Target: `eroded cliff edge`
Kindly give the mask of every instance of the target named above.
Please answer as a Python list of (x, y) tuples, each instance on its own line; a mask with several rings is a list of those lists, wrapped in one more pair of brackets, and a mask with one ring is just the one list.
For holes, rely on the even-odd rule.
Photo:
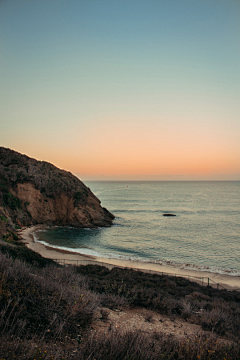
[(114, 217), (109, 211), (101, 206), (100, 201), (80, 180), (69, 172), (62, 170), (47, 162), (43, 161), (38, 161), (27, 156), (6, 148), (0, 146), (0, 234), (15, 230), (19, 227), (40, 224), (81, 227), (104, 227), (112, 225), (112, 221)]

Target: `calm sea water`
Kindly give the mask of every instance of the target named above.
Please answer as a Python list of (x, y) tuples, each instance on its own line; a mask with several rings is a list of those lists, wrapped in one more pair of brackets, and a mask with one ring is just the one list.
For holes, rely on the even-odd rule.
[[(240, 182), (86, 182), (90, 188), (101, 201), (103, 205), (116, 216), (113, 226), (109, 228), (87, 229), (64, 228), (60, 227), (45, 229), (34, 234), (36, 240), (54, 247), (59, 247), (76, 252), (110, 258), (120, 258), (166, 264), (184, 268), (192, 268), (221, 273), (228, 273), (232, 275), (240, 275)], [(176, 217), (164, 217), (163, 213), (175, 213)]]

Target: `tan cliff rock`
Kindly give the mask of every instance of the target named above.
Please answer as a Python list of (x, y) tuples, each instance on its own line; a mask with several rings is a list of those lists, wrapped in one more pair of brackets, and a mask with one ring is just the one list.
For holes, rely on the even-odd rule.
[(69, 172), (60, 169), (49, 163), (33, 159), (9, 149), (0, 147), (0, 223), (0, 232), (5, 232), (1, 229), (11, 228), (13, 231), (15, 225), (19, 226), (37, 224), (42, 224), (81, 227), (111, 226), (114, 217), (109, 211), (101, 206), (100, 201), (80, 180)]

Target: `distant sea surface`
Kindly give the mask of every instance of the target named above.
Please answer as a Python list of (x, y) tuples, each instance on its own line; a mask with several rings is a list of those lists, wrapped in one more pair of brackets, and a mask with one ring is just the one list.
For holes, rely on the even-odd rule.
[[(35, 240), (50, 246), (80, 253), (109, 258), (128, 259), (169, 265), (178, 267), (232, 275), (233, 276), (240, 275), (240, 182), (84, 182), (101, 201), (102, 205), (115, 215), (114, 225), (109, 228), (87, 229), (80, 229), (60, 227), (48, 228), (34, 233)], [(173, 217), (164, 217), (163, 213), (171, 213), (177, 215)]]

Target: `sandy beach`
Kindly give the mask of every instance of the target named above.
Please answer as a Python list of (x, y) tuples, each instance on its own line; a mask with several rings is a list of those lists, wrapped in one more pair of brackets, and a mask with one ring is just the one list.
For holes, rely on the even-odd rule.
[(145, 271), (155, 271), (161, 273), (173, 274), (174, 275), (189, 278), (197, 282), (207, 284), (210, 278), (210, 285), (214, 285), (215, 288), (218, 283), (221, 289), (221, 286), (230, 290), (236, 289), (240, 289), (240, 277), (238, 276), (223, 275), (205, 271), (199, 271), (191, 270), (151, 263), (116, 259), (105, 258), (82, 255), (81, 254), (49, 247), (35, 241), (32, 233), (37, 230), (44, 227), (44, 225), (37, 225), (26, 228), (22, 228), (18, 233), (27, 247), (46, 258), (58, 260), (65, 260), (66, 263), (74, 260), (84, 264), (96, 262), (107, 264), (110, 266), (117, 266), (137, 269)]

